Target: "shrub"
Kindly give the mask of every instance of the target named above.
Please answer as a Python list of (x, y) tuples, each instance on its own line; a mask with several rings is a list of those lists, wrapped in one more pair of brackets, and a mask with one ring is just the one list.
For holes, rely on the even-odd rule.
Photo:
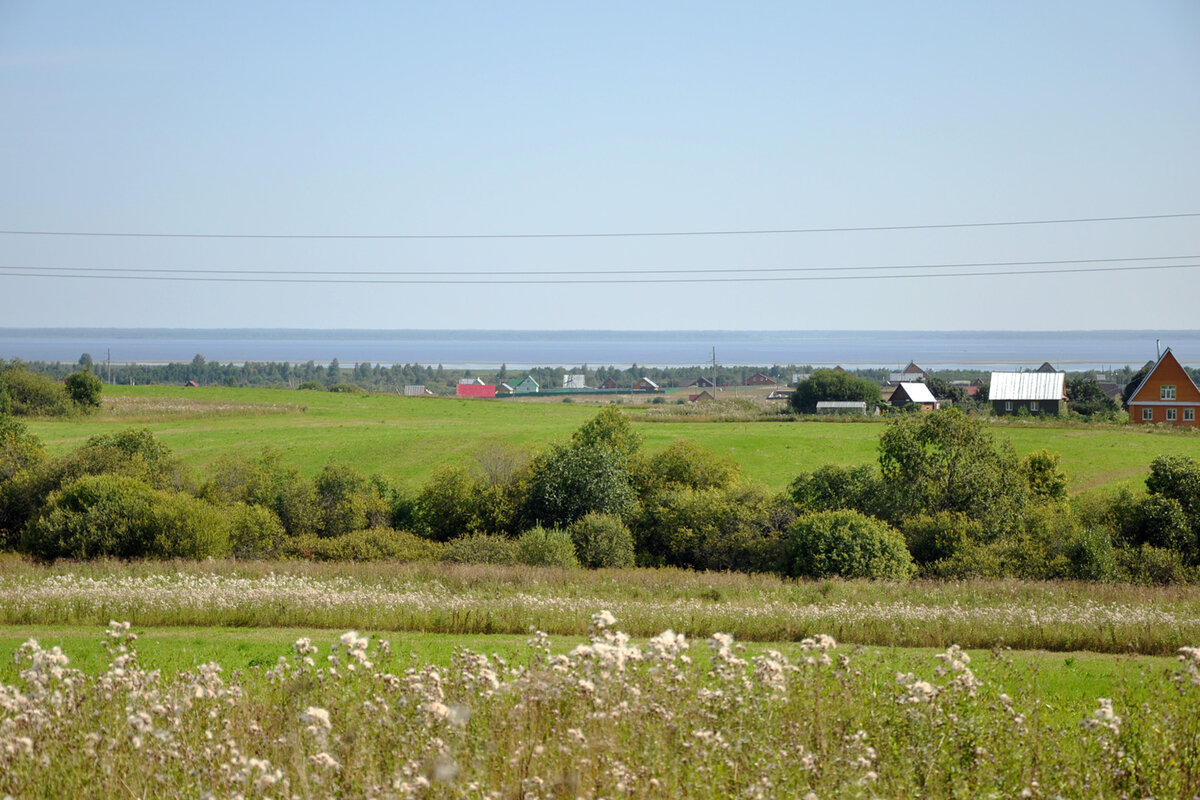
[(328, 392), (341, 393), (353, 393), (358, 394), (365, 393), (366, 390), (356, 385), (342, 382), (333, 385), (328, 388)]
[(516, 550), (516, 541), (499, 536), (483, 534), (471, 534), (454, 539), (447, 543), (444, 553), (445, 560), (455, 563), (509, 565), (517, 563)]
[(1027, 455), (1021, 462), (1021, 470), (1025, 475), (1032, 495), (1036, 498), (1048, 501), (1059, 501), (1067, 499), (1069, 479), (1061, 469), (1059, 455), (1046, 449), (1041, 449)]
[(636, 519), (639, 563), (651, 566), (665, 565), (700, 569), (754, 571), (773, 569), (778, 559), (777, 551), (778, 537), (793, 522), (794, 514), (785, 498), (771, 495), (761, 487), (753, 484), (741, 484), (725, 489), (676, 489), (660, 492), (647, 499)]
[(338, 536), (352, 531), (387, 524), (392, 514), (392, 510), (364, 475), (354, 468), (344, 463), (332, 462), (325, 466), (313, 483), (321, 516), (319, 533), (325, 536)]
[(569, 530), (577, 558), (583, 566), (591, 569), (613, 567), (631, 567), (634, 563), (635, 552), (633, 536), (629, 529), (618, 517), (595, 513), (590, 513), (571, 524)]
[(413, 513), (417, 533), (436, 541), (448, 541), (472, 531), (476, 496), (476, 482), (467, 468), (457, 465), (439, 465), (417, 495)]
[(157, 490), (135, 479), (116, 475), (84, 476), (52, 494), (40, 513), (26, 528), (23, 544), (26, 551), (37, 557), (48, 560), (61, 557), (90, 558), (98, 556), (180, 558), (222, 557), (229, 553), (229, 521), (222, 510), (187, 495)]
[(1187, 583), (1193, 581), (1197, 578), (1196, 570), (1187, 568), (1178, 552), (1144, 544), (1139, 547), (1128, 548), (1115, 551), (1119, 575), (1122, 579), (1132, 583), (1154, 585), (1166, 585)]
[(435, 561), (442, 557), (446, 549), (446, 545), (428, 540), (406, 531), (400, 531), (389, 528), (373, 528), (351, 532), (334, 537), (303, 536), (288, 542), (287, 552), (295, 556), (323, 561), (354, 561), (359, 562), (388, 560), (408, 562), (419, 561)]
[(637, 481), (643, 494), (668, 488), (690, 488), (695, 489), (720, 488), (728, 486), (739, 478), (740, 468), (728, 454), (720, 455), (689, 440), (674, 440), (666, 449), (639, 464), (636, 469)]
[(71, 404), (64, 385), (45, 375), (33, 372), (21, 364), (13, 364), (0, 371), (0, 383), (9, 399), (12, 414), (19, 416), (35, 415), (54, 416), (64, 415), (70, 412)]
[(282, 551), (287, 539), (286, 531), (275, 513), (263, 506), (240, 503), (227, 508), (230, 525), (229, 533), (231, 554), (237, 558), (271, 558), (279, 555)]
[(801, 473), (790, 485), (789, 494), (798, 511), (802, 513), (847, 509), (856, 510), (871, 516), (878, 516), (887, 506), (887, 487), (871, 464), (851, 467), (827, 464), (810, 473)]
[(313, 391), (326, 391), (325, 385), (316, 381), (307, 381), (300, 384), (297, 388), (298, 390)]
[(66, 379), (65, 384), (67, 395), (76, 406), (83, 409), (92, 409), (100, 407), (101, 403), (102, 383), (98, 377), (87, 371), (81, 371), (70, 374)]
[(785, 576), (818, 578), (827, 577), (864, 578), (906, 581), (914, 574), (915, 567), (900, 532), (883, 522), (854, 511), (844, 510), (801, 515), (790, 527), (783, 538), (781, 570)]
[(914, 561), (919, 565), (925, 565), (951, 558), (984, 541), (983, 525), (979, 522), (957, 512), (938, 512), (934, 514), (925, 514), (910, 518), (904, 522), (902, 530), (909, 551)]
[(557, 528), (535, 527), (521, 534), (516, 541), (516, 559), (518, 563), (533, 566), (559, 567), (571, 569), (580, 567), (571, 536), (567, 531)]

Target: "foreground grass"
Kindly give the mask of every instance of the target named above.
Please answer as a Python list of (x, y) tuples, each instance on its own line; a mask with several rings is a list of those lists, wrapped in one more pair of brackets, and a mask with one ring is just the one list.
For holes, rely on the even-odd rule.
[[(484, 448), (498, 444), (535, 449), (563, 440), (596, 413), (596, 406), (504, 400), (487, 401), (280, 390), (149, 386), (145, 387), (106, 387), (105, 409), (84, 418), (30, 420), (29, 427), (43, 439), (52, 452), (62, 453), (81, 445), (90, 435), (113, 432), (132, 425), (150, 427), (189, 467), (202, 469), (224, 454), (253, 455), (268, 445), (283, 451), (286, 462), (313, 476), (331, 459), (346, 460), (366, 472), (378, 472), (419, 485), (439, 463), (467, 463)], [(800, 472), (828, 463), (851, 465), (876, 461), (881, 422), (716, 422), (688, 421), (637, 425), (649, 451), (657, 451), (679, 438), (691, 439), (714, 451), (731, 455), (747, 476), (781, 490)], [(1141, 486), (1151, 460), (1159, 454), (1195, 454), (1200, 438), (1195, 433), (1152, 430), (1141, 426), (1064, 426), (1015, 421), (992, 426), (998, 437), (1009, 440), (1021, 455), (1044, 447), (1060, 454), (1074, 491), (1119, 485)], [(629, 409), (635, 422), (647, 411)]]
[(703, 637), (720, 630), (750, 642), (788, 642), (826, 632), (847, 643), (888, 646), (1002, 648), (1170, 655), (1200, 639), (1200, 587), (1160, 587), (1007, 581), (894, 584), (859, 581), (786, 581), (770, 576), (639, 569), (594, 571), (431, 564), (313, 564), (304, 562), (98, 563), (41, 567), (13, 558), (0, 563), (0, 625), (102, 625), (115, 618), (143, 626), (186, 626), (359, 629), (413, 633), (524, 635), (532, 626), (554, 635), (585, 636), (588, 616), (599, 608), (611, 609), (631, 635), (651, 636), (669, 627)]
[(353, 633), (297, 640), (269, 667), (255, 663), (236, 669), (208, 661), (168, 674), (151, 669), (148, 645), (158, 634), (112, 623), (104, 637), (106, 666), (95, 672), (77, 669), (62, 652), (31, 641), (17, 648), (17, 684), (0, 686), (0, 791), (14, 796), (520, 798), (580, 797), (699, 798), (1186, 797), (1200, 789), (1200, 657), (1178, 664), (1152, 659), (1065, 657), (1054, 676), (1043, 655), (853, 648), (819, 636), (785, 649), (742, 647), (727, 636), (696, 640), (669, 631), (643, 642), (615, 632), (610, 614), (593, 615), (587, 641), (568, 649), (539, 633), (510, 657), (460, 650), (448, 661)]

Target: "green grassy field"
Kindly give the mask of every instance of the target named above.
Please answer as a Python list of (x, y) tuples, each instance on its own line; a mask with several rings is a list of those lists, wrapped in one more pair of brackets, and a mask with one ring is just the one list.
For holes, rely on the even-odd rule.
[[(92, 435), (132, 426), (150, 427), (189, 467), (202, 468), (223, 454), (255, 454), (268, 445), (284, 452), (285, 460), (312, 476), (330, 459), (344, 460), (367, 472), (381, 472), (419, 485), (438, 463), (466, 463), (483, 448), (498, 443), (536, 449), (563, 439), (597, 412), (594, 405), (502, 400), (488, 401), (252, 389), (156, 387), (107, 387), (104, 410), (86, 418), (33, 420), (28, 423), (54, 453), (69, 451)], [(687, 438), (732, 457), (748, 476), (780, 490), (799, 473), (829, 462), (846, 465), (874, 461), (882, 423), (641, 421), (645, 407), (630, 410), (649, 451), (661, 449), (677, 438)], [(1059, 453), (1074, 491), (1124, 484), (1141, 486), (1150, 461), (1159, 454), (1200, 454), (1200, 435), (1135, 427), (1042, 425), (1015, 421), (993, 426), (998, 437), (1011, 441), (1019, 454), (1043, 448)]]

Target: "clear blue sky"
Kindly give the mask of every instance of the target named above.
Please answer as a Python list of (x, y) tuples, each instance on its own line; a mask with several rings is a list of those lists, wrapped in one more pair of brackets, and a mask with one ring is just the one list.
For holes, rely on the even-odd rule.
[[(258, 234), (481, 234), (686, 231), (914, 225), (1200, 212), (1200, 2), (812, 3), (103, 3), (2, 1), (0, 15), (0, 230)], [(1054, 329), (1199, 327), (1200, 257), (1191, 268), (1129, 272), (791, 282), (563, 285), (407, 285), (208, 283), (24, 277), (0, 270), (1, 326), (736, 329)], [(1200, 255), (1200, 218), (1067, 225), (720, 237), (382, 240), (174, 239), (0, 235), (0, 266), (355, 271), (455, 272), (740, 269), (720, 277), (780, 276), (747, 269)]]

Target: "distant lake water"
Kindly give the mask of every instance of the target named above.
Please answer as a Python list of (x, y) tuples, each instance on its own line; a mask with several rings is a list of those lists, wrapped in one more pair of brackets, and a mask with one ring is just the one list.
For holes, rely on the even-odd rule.
[(553, 366), (695, 365), (709, 362), (714, 348), (719, 363), (746, 365), (796, 365), (899, 368), (911, 360), (925, 368), (1033, 368), (1046, 361), (1065, 369), (1100, 369), (1141, 364), (1156, 357), (1155, 339), (1170, 347), (1183, 363), (1200, 366), (1200, 330), (1019, 332), (990, 331), (415, 331), (225, 329), (221, 330), (152, 329), (0, 329), (0, 358), (74, 362), (85, 352), (101, 362), (110, 351), (113, 363), (153, 363), (189, 361), (197, 354), (215, 362), (278, 361), (327, 363), (336, 357), (343, 366), (356, 363), (411, 363), (471, 368)]

